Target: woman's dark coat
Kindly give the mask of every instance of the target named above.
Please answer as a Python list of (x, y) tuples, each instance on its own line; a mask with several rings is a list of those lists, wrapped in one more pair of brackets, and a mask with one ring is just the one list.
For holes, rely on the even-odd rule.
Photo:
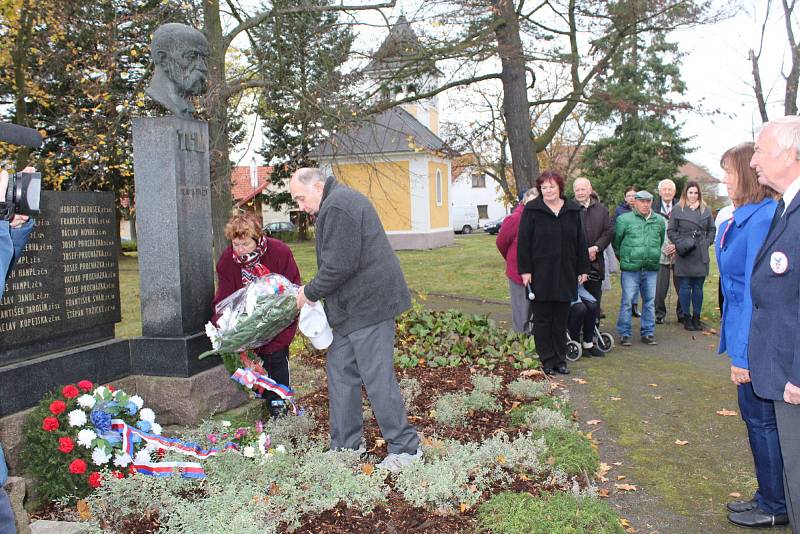
[[(708, 277), (710, 260), (709, 253), (709, 248), (714, 242), (716, 230), (710, 208), (701, 206), (697, 211), (679, 204), (674, 207), (669, 220), (667, 235), (678, 251), (675, 258), (674, 272), (677, 277)], [(693, 242), (694, 248), (685, 255), (681, 255), (682, 250), (691, 248)]]
[(573, 302), (577, 297), (577, 277), (581, 274), (588, 274), (590, 270), (587, 241), (581, 220), (581, 206), (573, 200), (566, 200), (557, 217), (545, 204), (543, 199), (540, 197), (526, 204), (519, 227), (517, 250), (519, 274), (531, 273), (533, 288), (538, 301)]

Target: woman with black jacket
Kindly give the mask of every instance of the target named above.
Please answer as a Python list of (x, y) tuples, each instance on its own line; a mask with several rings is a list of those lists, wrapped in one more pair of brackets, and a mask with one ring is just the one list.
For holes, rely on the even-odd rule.
[(527, 204), (523, 212), (519, 228), (517, 250), (519, 272), (524, 285), (530, 285), (535, 296), (532, 305), (534, 324), (534, 337), (541, 364), (546, 374), (570, 374), (566, 362), (566, 336), (569, 306), (577, 297), (577, 285), (587, 281), (590, 268), (586, 239), (581, 220), (581, 206), (575, 202), (564, 198), (564, 178), (557, 173), (545, 170), (538, 178), (535, 184), (541, 195)]

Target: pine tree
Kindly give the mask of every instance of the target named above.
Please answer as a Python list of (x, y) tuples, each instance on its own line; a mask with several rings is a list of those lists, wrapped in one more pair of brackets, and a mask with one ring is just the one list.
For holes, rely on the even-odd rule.
[(607, 204), (623, 199), (625, 189), (633, 185), (654, 192), (659, 181), (668, 178), (681, 182), (676, 177), (679, 168), (685, 161), (688, 139), (682, 136), (673, 114), (686, 105), (671, 99), (684, 93), (685, 86), (680, 76), (680, 53), (676, 44), (667, 41), (663, 32), (650, 35), (637, 35), (630, 37), (627, 44), (613, 57), (607, 72), (599, 77), (590, 101), (589, 119), (614, 126), (613, 135), (602, 138), (589, 145), (582, 155), (582, 166), (585, 176), (591, 180), (594, 188)]
[[(348, 58), (354, 36), (349, 28), (339, 24), (339, 14), (331, 11), (301, 12), (277, 16), (257, 31), (257, 48), (255, 55), (263, 76), (270, 84), (263, 91), (259, 113), (263, 123), (264, 145), (260, 154), (274, 169), (270, 179), (274, 187), (265, 193), (265, 200), (275, 209), (294, 204), (284, 186), (296, 168), (315, 165), (308, 153), (324, 139), (348, 112), (350, 79), (341, 73), (341, 67)], [(331, 0), (275, 0), (272, 4), (274, 10), (312, 5), (331, 5)]]

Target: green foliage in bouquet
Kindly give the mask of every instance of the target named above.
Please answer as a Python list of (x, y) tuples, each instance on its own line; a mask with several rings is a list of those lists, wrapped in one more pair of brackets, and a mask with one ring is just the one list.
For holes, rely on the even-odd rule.
[(535, 356), (535, 345), (532, 337), (507, 331), (498, 327), (485, 316), (468, 315), (456, 310), (432, 311), (416, 303), (412, 309), (400, 316), (397, 327), (395, 363), (404, 368), (423, 366), (432, 367), (474, 365), (492, 370), (500, 363), (507, 363), (518, 369), (536, 368), (539, 364)]

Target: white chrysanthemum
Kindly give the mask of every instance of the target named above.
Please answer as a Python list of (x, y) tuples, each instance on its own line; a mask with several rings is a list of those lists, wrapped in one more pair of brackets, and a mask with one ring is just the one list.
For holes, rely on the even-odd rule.
[(275, 451), (281, 453), (286, 453), (286, 449), (284, 445), (280, 444), (275, 447)]
[(87, 394), (83, 394), (77, 399), (78, 405), (85, 409), (92, 409), (96, 403), (96, 399), (91, 395)]
[(218, 329), (209, 321), (205, 326), (205, 330), (206, 334), (210, 341), (214, 349), (218, 349), (220, 346), (220, 337)]
[(150, 452), (146, 449), (142, 449), (135, 454), (134, 463), (139, 464), (149, 463), (151, 460)]
[(161, 435), (162, 431), (163, 430), (161, 425), (157, 423), (152, 423), (151, 426), (151, 433), (155, 435)]
[(84, 429), (78, 432), (78, 443), (82, 446), (88, 449), (92, 447), (92, 442), (97, 438), (97, 434), (93, 430), (89, 429)]
[(258, 449), (261, 454), (267, 454), (266, 446), (268, 438), (266, 434), (262, 432), (259, 436), (258, 441)]
[(137, 410), (138, 410), (142, 409), (144, 402), (142, 398), (138, 395), (132, 395), (129, 400), (136, 406)]
[(155, 415), (152, 409), (148, 408), (142, 408), (139, 413), (141, 420), (146, 421), (152, 424), (155, 419)]
[(227, 420), (223, 420), (222, 422), (221, 420), (221, 426), (224, 428), (229, 428), (232, 424), (231, 422)]
[(218, 319), (217, 322), (219, 326), (218, 332), (226, 332), (232, 328), (235, 324), (235, 317), (233, 313), (230, 308), (226, 308)]
[(92, 459), (95, 465), (100, 466), (107, 464), (111, 460), (111, 456), (107, 454), (102, 448), (96, 447), (92, 453)]
[(257, 296), (255, 291), (247, 291), (245, 305), (245, 310), (248, 315), (252, 315), (256, 305), (257, 301)]
[(243, 456), (247, 457), (248, 458), (254, 458), (255, 456), (255, 448), (252, 446), (245, 446), (242, 451)]
[(85, 412), (80, 409), (76, 409), (68, 412), (68, 422), (71, 427), (80, 427), (85, 425), (87, 421), (87, 417)]
[(131, 463), (132, 459), (130, 455), (126, 453), (122, 454), (118, 453), (114, 457), (114, 465), (118, 467), (125, 468)]

